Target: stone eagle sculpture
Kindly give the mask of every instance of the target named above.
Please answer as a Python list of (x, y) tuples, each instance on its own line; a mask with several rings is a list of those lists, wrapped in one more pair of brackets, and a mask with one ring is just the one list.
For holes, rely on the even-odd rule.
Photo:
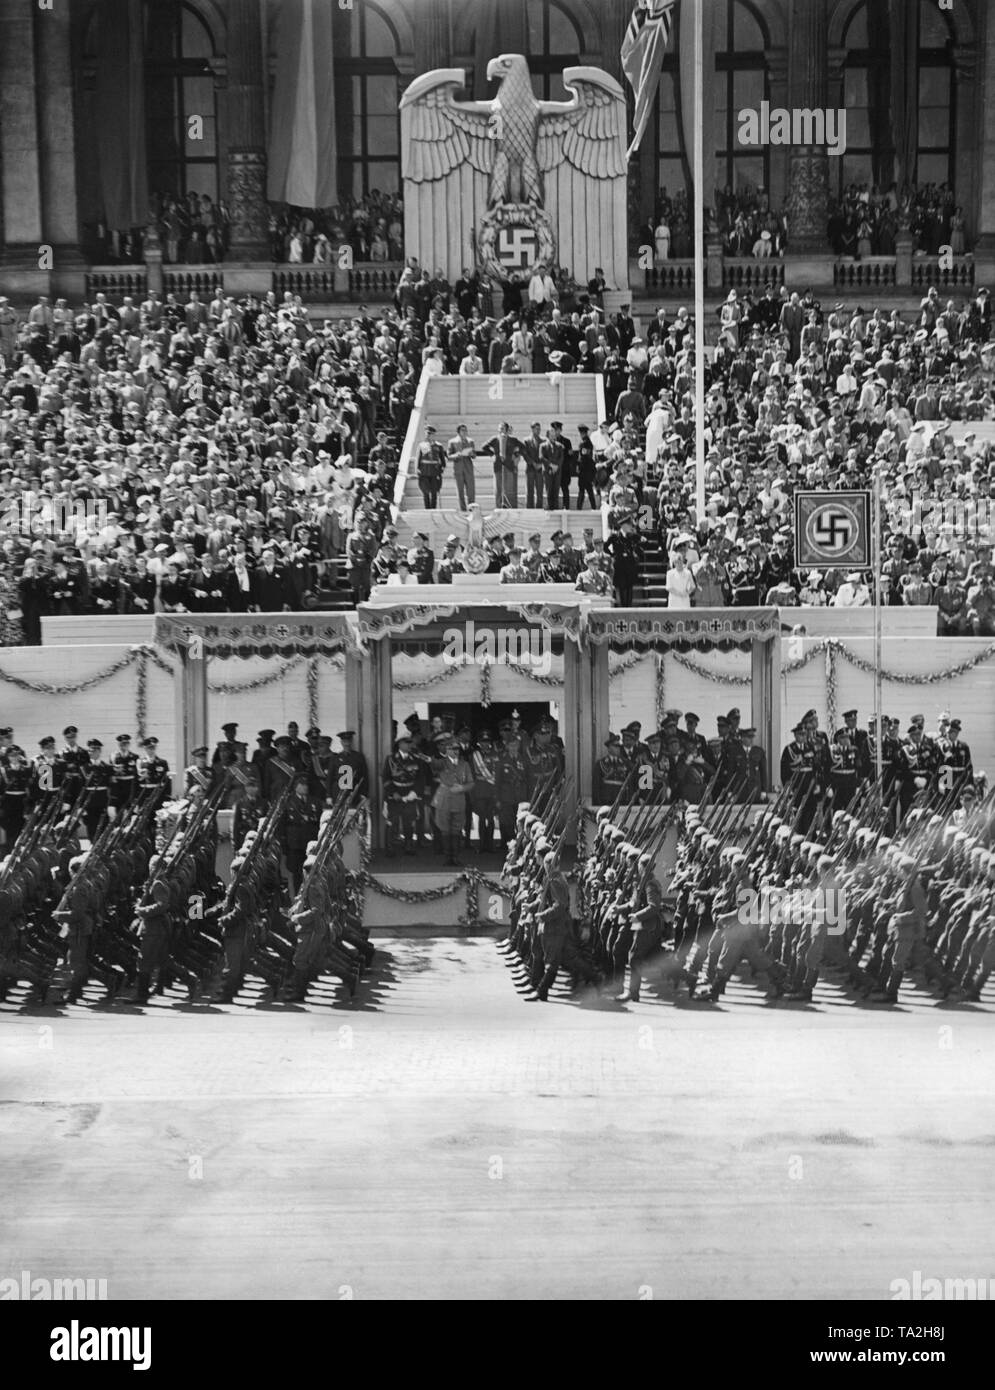
[(522, 55), (505, 54), (490, 60), (487, 77), (502, 80), (497, 96), (491, 101), (457, 101), (454, 93), (465, 85), (465, 73), (457, 69), (433, 71), (413, 81), (402, 98), (404, 174), (413, 183), (441, 180), (465, 163), (489, 178), (488, 208), (508, 202), (544, 207), (544, 176), (566, 160), (580, 173), (601, 180), (625, 177), (627, 170), (625, 139), (626, 108), (621, 89), (610, 75), (592, 67), (566, 68), (562, 80), (574, 98), (566, 102), (538, 100), (533, 93), (527, 61)]

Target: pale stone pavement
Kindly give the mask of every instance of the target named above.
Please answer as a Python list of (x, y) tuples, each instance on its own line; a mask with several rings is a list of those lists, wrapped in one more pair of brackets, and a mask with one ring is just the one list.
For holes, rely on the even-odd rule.
[(329, 986), (306, 1008), (264, 1005), (254, 993), (232, 1006), (186, 1008), (176, 995), (145, 1009), (77, 1007), (30, 1012), (0, 1007), (0, 1135), (5, 1191), (0, 1211), (0, 1275), (106, 1278), (110, 1298), (735, 1298), (888, 1297), (891, 1280), (912, 1277), (995, 1277), (992, 1159), (995, 1148), (995, 1007), (943, 1006), (911, 987), (896, 1010), (857, 1006), (832, 984), (820, 984), (814, 1005), (766, 1005), (756, 984), (735, 980), (720, 1008), (673, 1006), (649, 987), (638, 1006), (560, 995), (547, 1005), (525, 1003), (493, 940), (383, 940), (381, 956), (352, 1004)]

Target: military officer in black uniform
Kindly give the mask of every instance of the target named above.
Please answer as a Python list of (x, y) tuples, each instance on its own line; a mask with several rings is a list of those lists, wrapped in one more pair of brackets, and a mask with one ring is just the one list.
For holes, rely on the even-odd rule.
[(257, 739), (259, 746), (253, 753), (250, 762), (257, 770), (262, 778), (266, 762), (275, 755), (276, 751), (273, 742), (275, 731), (270, 729), (265, 729), (258, 732)]
[(844, 728), (849, 736), (855, 758), (855, 764), (858, 782), (863, 783), (875, 775), (875, 770), (868, 733), (858, 727), (858, 710), (853, 709), (843, 712)]
[(112, 760), (112, 775), (110, 797), (110, 804), (117, 812), (129, 805), (134, 797), (137, 781), (137, 771), (138, 755), (131, 749), (131, 737), (125, 734), (117, 737), (118, 750)]
[(226, 751), (228, 755), (226, 761), (229, 763), (234, 760), (236, 737), (238, 727), (237, 723), (228, 723), (222, 726), (225, 739), (219, 742), (215, 749), (212, 759), (212, 763), (216, 764), (222, 761)]
[(63, 795), (68, 804), (74, 803), (84, 784), (90, 761), (89, 752), (77, 744), (78, 728), (73, 724), (63, 730), (65, 745), (59, 755), (64, 766), (63, 784)]
[(204, 745), (190, 750), (194, 761), (184, 769), (184, 792), (188, 794), (192, 787), (199, 787), (205, 796), (209, 795), (213, 784), (213, 777), (211, 768), (207, 764), (208, 747)]
[(362, 797), (369, 795), (369, 773), (365, 756), (355, 749), (356, 732), (349, 730), (338, 733), (341, 749), (334, 757), (331, 768), (329, 794), (333, 800), (345, 791), (358, 793)]
[(796, 816), (800, 812), (798, 828), (802, 833), (806, 833), (814, 818), (823, 788), (817, 764), (817, 752), (808, 735), (808, 728), (803, 721), (792, 729), (793, 740), (782, 752), (780, 768), (781, 785), (785, 786), (798, 773), (791, 798)]
[(852, 800), (859, 781), (863, 780), (858, 773), (857, 751), (851, 737), (850, 728), (844, 727), (837, 731), (830, 749), (831, 757), (829, 784), (833, 792), (833, 800), (835, 809), (844, 809)]
[(908, 726), (906, 737), (899, 745), (893, 761), (899, 789), (900, 819), (904, 818), (916, 797), (925, 792), (927, 799), (933, 788), (936, 767), (933, 753), (923, 742), (923, 729), (917, 722)]
[(61, 792), (66, 766), (56, 752), (56, 739), (52, 736), (46, 736), (39, 741), (40, 752), (35, 760), (34, 773), (34, 787), (36, 795), (44, 796), (53, 791)]
[(950, 721), (946, 736), (938, 740), (938, 770), (939, 774), (938, 789), (942, 797), (954, 789), (959, 790), (973, 778), (973, 764), (969, 746), (960, 739), (962, 726), (960, 720), (955, 718)]
[(5, 751), (5, 760), (0, 769), (0, 826), (3, 830), (8, 849), (14, 843), (24, 824), (32, 790), (33, 774), (21, 749), (12, 744)]
[(700, 721), (698, 715), (692, 711), (684, 715), (686, 727), (684, 738), (690, 745), (692, 750), (696, 750), (707, 763), (711, 764), (711, 756), (707, 739), (698, 732)]
[(106, 813), (110, 802), (110, 794), (113, 781), (113, 768), (103, 757), (103, 746), (100, 740), (93, 738), (88, 741), (87, 748), (89, 759), (89, 783), (83, 805), (83, 818), (88, 837), (91, 842), (95, 839), (98, 828)]
[(142, 743), (143, 754), (136, 762), (137, 792), (139, 797), (151, 787), (159, 787), (159, 794), (156, 801), (157, 807), (161, 806), (169, 796), (169, 767), (166, 761), (158, 756), (158, 739), (154, 736), (148, 736)]
[(398, 853), (403, 840), (406, 855), (416, 855), (416, 843), (419, 835), (423, 781), (421, 761), (414, 755), (412, 738), (403, 734), (396, 742), (395, 749), (385, 761), (383, 773), (383, 787), (387, 808), (391, 852)]
[(276, 738), (274, 756), (268, 760), (263, 770), (262, 779), (264, 797), (270, 803), (274, 802), (280, 795), (287, 783), (292, 781), (303, 772), (306, 776), (306, 769), (295, 751), (291, 737), (289, 734)]
[(768, 782), (767, 758), (764, 750), (756, 744), (756, 729), (750, 728), (741, 731), (741, 738), (745, 753), (746, 788), (739, 800), (753, 804), (759, 804), (765, 801)]
[(599, 760), (595, 774), (595, 800), (598, 805), (613, 806), (625, 785), (626, 795), (630, 800), (635, 793), (637, 775), (633, 770), (634, 765), (633, 760), (623, 754), (621, 738), (611, 732), (605, 741), (606, 752)]

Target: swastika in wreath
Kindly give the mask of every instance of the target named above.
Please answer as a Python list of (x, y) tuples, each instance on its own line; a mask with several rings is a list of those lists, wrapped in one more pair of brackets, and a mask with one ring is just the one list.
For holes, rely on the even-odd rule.
[(870, 495), (867, 490), (835, 493), (821, 492), (800, 492), (795, 495), (795, 563), (798, 568), (864, 568), (872, 564), (871, 547)]
[(497, 258), (500, 264), (510, 270), (522, 270), (532, 265), (538, 254), (538, 239), (534, 231), (527, 227), (515, 226), (501, 229), (498, 233), (497, 242)]

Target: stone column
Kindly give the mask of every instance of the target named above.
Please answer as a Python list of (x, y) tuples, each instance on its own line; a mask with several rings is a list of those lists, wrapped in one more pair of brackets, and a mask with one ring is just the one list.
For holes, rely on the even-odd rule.
[(79, 225), (76, 176), (76, 159), (70, 21), (68, 6), (56, 6), (52, 9), (36, 11), (35, 28), (39, 81), (38, 121), (39, 125), (39, 168), (42, 204), (42, 240), (53, 248), (52, 290), (68, 296), (81, 296), (84, 289), (84, 262), (79, 247)]
[(419, 0), (413, 16), (415, 37), (414, 70), (417, 75), (450, 66), (453, 45), (451, 0)]
[[(790, 286), (831, 283), (831, 258), (827, 252), (829, 157), (825, 146), (791, 146), (789, 158), (789, 179), (787, 203), (790, 251), (785, 265), (786, 283)], [(789, 109), (824, 110), (828, 105), (828, 0), (792, 0), (789, 27), (789, 58), (788, 77)]]
[(264, 68), (260, 0), (228, 0), (228, 71), (227, 104), (228, 132), (227, 179), (228, 201), (232, 219), (229, 259), (235, 262), (269, 261), (271, 253), (268, 231), (268, 209), (265, 196), (266, 168), (264, 110)]
[[(785, 46), (768, 49), (765, 55), (769, 74), (769, 101), (772, 109), (782, 109), (788, 106), (788, 51)], [(785, 147), (775, 146), (770, 148), (770, 186), (768, 191), (772, 210), (780, 213), (786, 201), (788, 186), (788, 156)]]
[[(9, 265), (38, 273), (39, 247), (43, 244), (42, 199), (34, 32), (35, 6), (18, 5), (0, 7), (0, 93), (3, 97), (0, 118), (0, 163), (2, 167), (2, 201), (4, 209), (4, 261)], [(38, 282), (24, 288), (46, 292), (48, 288), (48, 272), (40, 272)], [(4, 282), (10, 286), (9, 275)]]
[(988, 6), (979, 6), (979, 39), (976, 48), (980, 61), (981, 82), (977, 92), (977, 128), (980, 133), (979, 156), (975, 163), (976, 206), (974, 212), (978, 235), (975, 251), (977, 286), (990, 285), (995, 276), (995, 17)]

